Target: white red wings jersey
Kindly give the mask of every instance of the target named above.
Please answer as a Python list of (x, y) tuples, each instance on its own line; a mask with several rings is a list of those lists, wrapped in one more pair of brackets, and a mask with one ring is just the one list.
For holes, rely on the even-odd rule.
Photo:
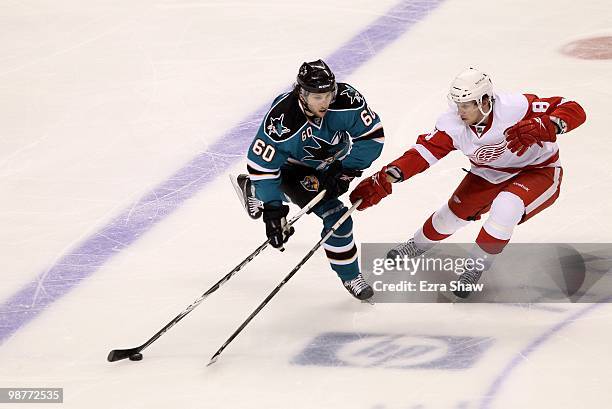
[[(408, 163), (400, 158), (392, 164), (400, 165), (406, 178), (429, 167), (453, 150), (460, 150), (471, 160), (471, 172), (493, 183), (501, 183), (525, 169), (560, 166), (559, 155), (559, 148), (556, 142), (543, 142), (543, 146), (533, 145), (520, 157), (506, 148), (506, 139), (504, 132), (510, 127), (522, 120), (545, 115), (554, 115), (561, 118), (568, 126), (566, 131), (579, 126), (584, 120), (584, 110), (575, 102), (566, 100), (560, 97), (542, 98), (529, 94), (513, 93), (515, 94), (496, 94), (489, 123), (480, 134), (475, 127), (465, 125), (454, 108), (439, 117), (434, 131), (427, 135), (420, 135), (413, 148), (427, 163), (428, 167), (414, 163), (405, 168)], [(415, 158), (414, 152), (409, 156), (409, 151), (403, 156)]]

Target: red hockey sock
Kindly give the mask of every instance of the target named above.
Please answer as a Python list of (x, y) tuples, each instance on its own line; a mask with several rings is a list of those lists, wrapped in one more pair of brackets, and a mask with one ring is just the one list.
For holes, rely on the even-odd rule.
[(509, 241), (509, 239), (505, 240), (494, 237), (488, 233), (486, 231), (484, 228), (482, 228), (476, 240), (476, 242), (480, 248), (484, 251), (489, 254), (497, 254), (501, 253), (506, 245)]
[(444, 234), (440, 233), (434, 228), (432, 218), (433, 220), (433, 214), (432, 214), (423, 225), (423, 233), (427, 239), (434, 241), (440, 241), (450, 236), (450, 234)]

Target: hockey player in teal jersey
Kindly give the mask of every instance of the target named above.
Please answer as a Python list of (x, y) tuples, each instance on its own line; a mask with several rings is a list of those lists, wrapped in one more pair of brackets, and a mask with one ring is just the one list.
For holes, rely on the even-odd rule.
[[(281, 250), (293, 232), (293, 228), (286, 225), (286, 219), (289, 209), (283, 202), (291, 201), (303, 208), (319, 191), (326, 189), (326, 196), (312, 211), (323, 221), (322, 234), (334, 224), (348, 208), (337, 198), (346, 193), (352, 180), (362, 174), (381, 153), (384, 141), (384, 134), (380, 118), (367, 104), (363, 96), (349, 84), (336, 82), (334, 74), (324, 61), (319, 60), (302, 64), (297, 75), (297, 82), (292, 91), (278, 96), (265, 116), (247, 154), (247, 167), (249, 175), (239, 175), (234, 184), (242, 194), (245, 207), (252, 218), (258, 218), (263, 214), (267, 235), (272, 246)], [(350, 217), (323, 245), (332, 268), (341, 279), (346, 289), (355, 297), (362, 300), (370, 298), (374, 291), (364, 280), (359, 270), (357, 251), (352, 232), (353, 221)]]

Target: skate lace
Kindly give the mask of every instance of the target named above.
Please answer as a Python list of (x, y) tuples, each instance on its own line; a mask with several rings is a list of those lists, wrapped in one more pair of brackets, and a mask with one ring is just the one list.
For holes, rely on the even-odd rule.
[(397, 252), (401, 257), (406, 256), (411, 258), (416, 257), (424, 253), (425, 251), (418, 248), (416, 246), (413, 239), (410, 239), (409, 241), (393, 248), (393, 250)]
[(251, 214), (254, 214), (263, 207), (263, 202), (255, 197), (248, 196), (247, 198), (247, 202), (248, 210)]
[(476, 284), (479, 280), (482, 274), (482, 271), (478, 270), (471, 270), (467, 271), (459, 277), (459, 282), (463, 284)]
[(351, 289), (354, 293), (358, 294), (362, 291), (368, 287), (368, 285), (365, 281), (361, 275), (359, 275), (359, 276), (352, 280), (346, 282), (345, 285)]

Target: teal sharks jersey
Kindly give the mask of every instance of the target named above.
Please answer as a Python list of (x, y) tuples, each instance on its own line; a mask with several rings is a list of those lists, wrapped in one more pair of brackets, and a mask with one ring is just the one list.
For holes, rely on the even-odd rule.
[(277, 96), (265, 117), (248, 151), (247, 158), (247, 167), (258, 198), (264, 202), (283, 201), (283, 195), (280, 189), (281, 167), (286, 164), (300, 164), (324, 171), (334, 160), (341, 160), (344, 168), (358, 170), (366, 169), (381, 153), (384, 141), (384, 134), (380, 118), (367, 104), (364, 97), (354, 88), (345, 83), (338, 83), (338, 90), (335, 98), (323, 119), (308, 117), (304, 112), (294, 91)]

